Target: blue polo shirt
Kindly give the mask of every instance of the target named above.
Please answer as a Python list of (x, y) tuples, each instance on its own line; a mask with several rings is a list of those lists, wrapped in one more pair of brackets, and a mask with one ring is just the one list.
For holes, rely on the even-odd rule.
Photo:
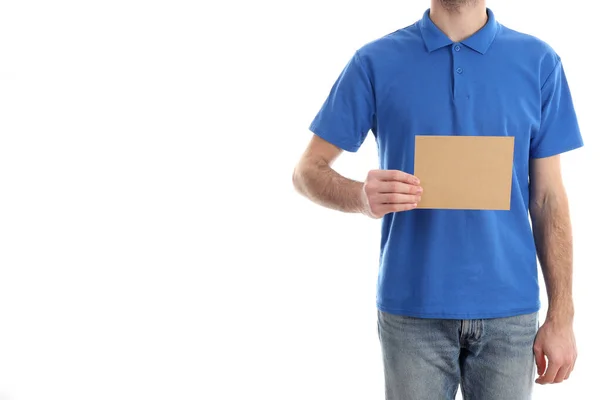
[(468, 319), (502, 317), (534, 312), (540, 308), (536, 253), (528, 212), (530, 159), (547, 157), (577, 148), (583, 144), (561, 60), (551, 47), (539, 39), (510, 29), (497, 22), (489, 8), (487, 24), (472, 36), (458, 43), (453, 42), (431, 22), (428, 9), (420, 21), (365, 45), (356, 52), (345, 67), (310, 127), (313, 133), (346, 151), (357, 151), (370, 130), (374, 134), (378, 147), (381, 169), (414, 172), (415, 135), (448, 135), (513, 136), (515, 141), (510, 211), (417, 209), (405, 212), (387, 214), (382, 220), (377, 306), (381, 311), (415, 317)]

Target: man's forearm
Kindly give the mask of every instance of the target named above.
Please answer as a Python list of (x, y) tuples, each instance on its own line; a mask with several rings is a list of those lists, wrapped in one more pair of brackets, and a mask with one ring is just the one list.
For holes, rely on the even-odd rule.
[(546, 286), (549, 305), (547, 319), (568, 322), (572, 321), (574, 313), (572, 294), (572, 276), (573, 256), (572, 235), (567, 196), (562, 193), (548, 195), (538, 201), (533, 202), (531, 209), (532, 222), (536, 246)]
[(364, 212), (364, 203), (362, 195), (362, 191), (363, 183), (352, 180), (344, 177), (335, 171), (323, 160), (313, 160), (310, 162), (301, 163), (294, 171), (294, 185), (299, 192), (315, 202), (329, 208), (345, 212), (350, 212), (355, 213)]

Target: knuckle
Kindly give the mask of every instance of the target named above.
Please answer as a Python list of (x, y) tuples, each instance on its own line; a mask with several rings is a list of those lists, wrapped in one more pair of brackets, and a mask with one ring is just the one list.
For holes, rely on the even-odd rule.
[(559, 367), (561, 367), (567, 364), (568, 362), (566, 358), (564, 357), (556, 357), (552, 360), (553, 362), (553, 363)]
[(370, 171), (367, 175), (365, 182), (366, 183), (372, 183), (378, 180), (374, 172), (372, 171)]
[(569, 356), (566, 354), (558, 354), (553, 357), (552, 358), (553, 361), (558, 364), (565, 364), (568, 360)]
[(372, 213), (376, 212), (376, 205), (374, 205), (371, 201), (367, 199), (367, 209), (369, 213), (374, 214)]
[(378, 208), (372, 211), (372, 213), (373, 217), (377, 219), (381, 218), (386, 214), (385, 210), (381, 209), (382, 208)]
[(377, 187), (376, 183), (371, 181), (372, 182), (366, 182), (364, 186), (364, 189), (367, 194), (372, 195), (376, 193), (377, 191)]

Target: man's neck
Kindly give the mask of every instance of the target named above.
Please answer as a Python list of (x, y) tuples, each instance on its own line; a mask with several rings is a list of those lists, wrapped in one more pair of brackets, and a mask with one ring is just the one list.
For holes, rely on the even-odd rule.
[(487, 14), (485, 2), (482, 0), (470, 2), (457, 8), (449, 9), (443, 6), (439, 0), (432, 0), (430, 15), (432, 22), (454, 42), (459, 42), (467, 38), (475, 33), (485, 25), (487, 21)]

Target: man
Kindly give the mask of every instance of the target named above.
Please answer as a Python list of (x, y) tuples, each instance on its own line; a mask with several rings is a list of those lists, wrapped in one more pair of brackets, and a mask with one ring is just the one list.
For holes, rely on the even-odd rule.
[[(544, 42), (501, 25), (482, 0), (434, 0), (420, 21), (361, 47), (346, 66), (310, 127), (314, 135), (294, 172), (294, 184), (301, 193), (321, 205), (346, 212), (358, 212), (382, 220), (381, 254), (377, 296), (378, 325), (384, 363), (387, 400), (427, 400), (454, 399), (460, 385), (465, 400), (530, 399), (537, 364), (538, 384), (560, 383), (570, 376), (577, 355), (573, 330), (572, 271), (572, 240), (567, 198), (561, 179), (559, 154), (583, 145), (564, 70), (559, 56)], [(418, 178), (413, 176), (415, 135), (449, 135), (512, 136), (515, 144), (510, 211), (415, 209), (422, 193)], [(380, 170), (370, 171), (364, 183), (346, 179), (330, 167), (343, 150), (356, 152), (370, 130), (376, 138), (380, 157)], [(536, 250), (546, 283), (549, 306), (545, 321), (540, 328), (537, 314), (540, 307)]]

